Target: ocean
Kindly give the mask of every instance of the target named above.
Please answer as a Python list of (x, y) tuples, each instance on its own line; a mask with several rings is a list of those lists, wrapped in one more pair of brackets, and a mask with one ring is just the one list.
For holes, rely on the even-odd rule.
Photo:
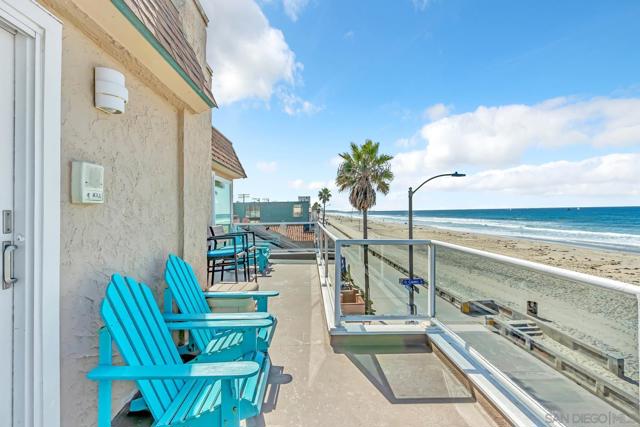
[[(556, 208), (496, 209), (461, 210), (414, 210), (414, 224), (444, 229), (518, 238), (541, 240), (584, 246), (640, 253), (640, 206), (636, 207), (602, 207)], [(368, 214), (373, 218), (402, 223), (407, 222), (407, 211), (373, 211)], [(340, 212), (344, 215), (352, 215), (347, 212)]]

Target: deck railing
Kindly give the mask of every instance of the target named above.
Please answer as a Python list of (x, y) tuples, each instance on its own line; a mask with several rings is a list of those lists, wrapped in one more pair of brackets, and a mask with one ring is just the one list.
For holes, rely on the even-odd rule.
[[(359, 239), (341, 238), (319, 223), (316, 229), (316, 244), (320, 270), (332, 300), (335, 327), (340, 328), (349, 322), (364, 322), (390, 326), (427, 320), (455, 331), (481, 329), (496, 333), (567, 377), (633, 419), (640, 419), (638, 411), (638, 362), (640, 350), (638, 338), (640, 286), (435, 240), (377, 239)], [(424, 279), (424, 285), (417, 285), (414, 290), (413, 311), (410, 302), (410, 288), (400, 284), (401, 279), (409, 278), (409, 246), (413, 246), (414, 277)], [(345, 288), (354, 288), (363, 298), (360, 305), (340, 304), (341, 297), (348, 293)], [(466, 343), (481, 353), (493, 350), (480, 343)], [(463, 340), (473, 335), (460, 332)], [(366, 252), (368, 267), (363, 266)]]
[[(435, 274), (434, 262), (435, 251), (430, 248), (430, 240), (384, 239), (372, 239), (364, 240), (339, 238), (322, 224), (318, 224), (316, 237), (319, 265), (323, 281), (331, 290), (330, 295), (334, 308), (335, 325), (339, 327), (344, 322), (399, 322), (430, 319), (435, 311), (435, 292), (428, 290), (429, 283), (435, 283), (435, 279), (429, 280), (429, 274)], [(425, 286), (418, 286), (414, 293), (417, 310), (412, 315), (408, 297), (408, 287), (401, 284), (399, 280), (408, 278), (407, 256), (409, 245), (414, 246), (414, 257), (422, 265), (416, 271), (425, 272), (420, 278), (424, 280)], [(350, 290), (356, 291), (363, 300), (341, 304), (334, 304)], [(364, 256), (368, 257), (368, 271), (364, 269)], [(366, 278), (368, 274), (369, 290), (366, 289)], [(421, 254), (426, 255), (425, 259), (420, 259)]]
[(316, 222), (305, 221), (303, 222), (271, 222), (249, 223), (237, 223), (233, 224), (234, 228), (246, 231), (251, 231), (255, 233), (257, 244), (269, 246), (272, 253), (313, 253), (315, 250)]

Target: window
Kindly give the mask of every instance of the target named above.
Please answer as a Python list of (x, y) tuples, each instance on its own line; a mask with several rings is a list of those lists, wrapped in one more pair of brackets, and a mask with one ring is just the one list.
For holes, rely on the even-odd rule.
[(218, 225), (223, 224), (230, 224), (232, 217), (232, 182), (219, 177), (214, 178), (214, 224)]
[(248, 206), (247, 205), (245, 216), (250, 220), (259, 220), (260, 218), (260, 205), (257, 203), (253, 203)]
[(293, 207), (293, 217), (296, 218), (302, 217), (303, 212), (302, 211), (302, 205), (300, 204), (294, 204)]

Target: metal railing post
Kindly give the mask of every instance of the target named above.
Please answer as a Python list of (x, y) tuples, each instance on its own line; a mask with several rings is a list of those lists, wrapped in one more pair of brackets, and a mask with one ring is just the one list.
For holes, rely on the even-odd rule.
[[(335, 274), (334, 289), (335, 293), (334, 300), (335, 326), (336, 328), (341, 326), (341, 320), (342, 316), (341, 309), (341, 267), (339, 262), (335, 262)], [(338, 261), (341, 257), (341, 241), (339, 240), (334, 241), (335, 247), (335, 252), (334, 259)]]
[(328, 269), (329, 253), (329, 247), (328, 238), (326, 234), (324, 236), (324, 242), (325, 252), (324, 256), (325, 272), (325, 283), (327, 282), (329, 273)]
[(427, 313), (428, 317), (435, 317), (436, 309), (435, 305), (436, 301), (436, 247), (432, 242), (428, 246), (428, 271), (429, 275), (428, 284), (428, 302)]

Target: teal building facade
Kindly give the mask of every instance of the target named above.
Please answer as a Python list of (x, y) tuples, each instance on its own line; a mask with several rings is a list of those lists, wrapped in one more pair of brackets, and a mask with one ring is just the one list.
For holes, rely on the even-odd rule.
[(310, 201), (302, 198), (297, 201), (287, 201), (279, 202), (275, 201), (263, 202), (256, 201), (246, 202), (234, 202), (234, 221), (241, 223), (254, 223), (258, 222), (265, 223), (296, 222), (310, 222)]

